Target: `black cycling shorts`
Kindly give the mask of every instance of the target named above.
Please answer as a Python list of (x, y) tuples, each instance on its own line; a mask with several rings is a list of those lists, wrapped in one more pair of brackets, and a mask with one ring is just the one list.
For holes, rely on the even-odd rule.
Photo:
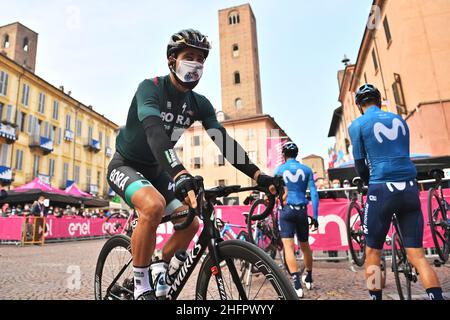
[(364, 219), (364, 232), (366, 236), (367, 246), (371, 248), (381, 250), (383, 247), (391, 225), (393, 214), (396, 214), (403, 238), (405, 248), (422, 248), (423, 244), (424, 221), (422, 212), (418, 186), (416, 181), (408, 181), (402, 182), (375, 184), (369, 185), (369, 189), (365, 208)]
[(280, 231), (282, 239), (289, 239), (294, 238), (295, 234), (297, 236), (297, 240), (301, 243), (307, 243), (309, 240), (309, 223), (307, 209), (305, 205), (297, 206), (285, 205), (280, 215)]
[(177, 209), (181, 207), (182, 203), (177, 199), (176, 199), (174, 191), (175, 185), (171, 177), (159, 166), (147, 166), (125, 159), (120, 153), (116, 152), (108, 167), (107, 179), (110, 186), (131, 208), (135, 208), (131, 201), (133, 195), (142, 188), (149, 187), (154, 187), (164, 198), (166, 202), (166, 215), (173, 213)]

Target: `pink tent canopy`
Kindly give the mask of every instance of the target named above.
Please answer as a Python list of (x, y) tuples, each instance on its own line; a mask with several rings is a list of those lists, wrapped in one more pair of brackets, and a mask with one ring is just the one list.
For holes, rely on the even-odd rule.
[(33, 189), (37, 189), (41, 190), (45, 192), (57, 193), (60, 194), (64, 193), (64, 191), (46, 184), (39, 179), (40, 178), (35, 178), (33, 181), (27, 184), (20, 187), (15, 188), (14, 191), (25, 191)]
[(81, 197), (92, 198), (92, 195), (88, 194), (90, 193), (83, 192), (81, 189), (80, 191), (79, 187), (74, 183), (65, 189), (64, 193), (74, 196)]

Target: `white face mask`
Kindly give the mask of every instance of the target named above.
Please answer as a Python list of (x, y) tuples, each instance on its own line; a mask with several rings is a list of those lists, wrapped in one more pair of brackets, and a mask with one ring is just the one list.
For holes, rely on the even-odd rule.
[(180, 60), (180, 61), (176, 74), (180, 81), (187, 83), (198, 82), (201, 78), (203, 73), (203, 69), (204, 67), (203, 63), (196, 62), (194, 61)]

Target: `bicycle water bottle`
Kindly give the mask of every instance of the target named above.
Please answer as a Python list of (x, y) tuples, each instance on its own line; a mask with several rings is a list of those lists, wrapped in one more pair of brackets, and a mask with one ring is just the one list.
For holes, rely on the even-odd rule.
[(187, 254), (185, 250), (178, 250), (174, 256), (171, 260), (169, 266), (166, 280), (167, 284), (171, 285), (173, 284), (180, 269), (187, 259)]
[(156, 298), (165, 298), (170, 289), (166, 282), (167, 265), (168, 264), (163, 261), (155, 261), (150, 267), (151, 276), (152, 280), (152, 284), (155, 294)]

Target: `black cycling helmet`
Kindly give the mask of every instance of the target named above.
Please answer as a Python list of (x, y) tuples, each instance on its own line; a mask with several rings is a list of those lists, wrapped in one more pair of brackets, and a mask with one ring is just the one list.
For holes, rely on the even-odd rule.
[(355, 96), (356, 103), (359, 107), (369, 101), (376, 101), (377, 105), (381, 108), (381, 94), (379, 90), (374, 86), (370, 84), (366, 84), (362, 86), (361, 86), (356, 93), (356, 98)]
[(283, 145), (282, 151), (285, 156), (293, 157), (297, 157), (297, 156), (299, 152), (298, 146), (294, 143), (293, 142), (289, 142)]
[(206, 59), (209, 54), (209, 50), (211, 49), (211, 45), (206, 36), (200, 32), (196, 30), (190, 29), (184, 29), (172, 35), (169, 41), (167, 49), (167, 59), (173, 54), (177, 54), (182, 50), (188, 47), (199, 49), (203, 51)]

